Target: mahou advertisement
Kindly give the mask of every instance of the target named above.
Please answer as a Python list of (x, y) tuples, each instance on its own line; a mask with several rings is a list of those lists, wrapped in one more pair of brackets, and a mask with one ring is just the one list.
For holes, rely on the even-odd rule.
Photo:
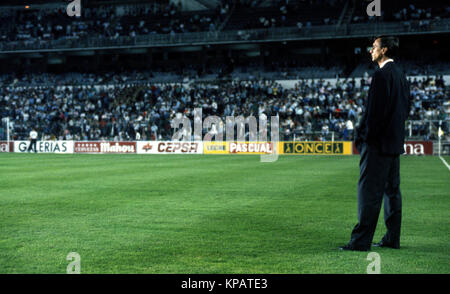
[(100, 145), (100, 152), (103, 153), (136, 153), (136, 142), (101, 142)]
[(136, 153), (136, 142), (75, 142), (74, 149), (74, 153), (125, 153), (123, 154), (130, 153)]

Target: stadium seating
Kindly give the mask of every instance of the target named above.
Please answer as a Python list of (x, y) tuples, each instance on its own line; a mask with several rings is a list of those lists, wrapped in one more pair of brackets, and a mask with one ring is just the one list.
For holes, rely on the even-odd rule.
[[(351, 139), (345, 129), (346, 121), (350, 119), (355, 125), (362, 111), (363, 100), (368, 90), (369, 74), (373, 69), (368, 60), (356, 63), (347, 73), (348, 60), (330, 59), (331, 54), (324, 54), (320, 43), (312, 45), (315, 55), (309, 53), (293, 60), (288, 56), (277, 56), (277, 52), (265, 55), (271, 48), (257, 47), (253, 53), (263, 56), (256, 62), (238, 60), (234, 63), (230, 47), (228, 52), (214, 53), (215, 62), (205, 65), (202, 59), (188, 58), (188, 65), (181, 64), (164, 52), (165, 63), (155, 62), (150, 70), (111, 68), (95, 71), (73, 72), (69, 70), (54, 74), (41, 70), (28, 70), (26, 63), (19, 66), (22, 73), (0, 75), (0, 117), (10, 117), (13, 125), (12, 136), (16, 139), (25, 139), (31, 126), (39, 126), (39, 132), (48, 138), (59, 138), (83, 140), (97, 140), (106, 139), (133, 140), (138, 132), (143, 139), (170, 139), (172, 132), (169, 121), (178, 113), (192, 115), (192, 108), (202, 107), (207, 114), (223, 117), (238, 113), (244, 115), (278, 115), (283, 119), (282, 134), (284, 141), (296, 138), (321, 139), (333, 135), (335, 139)], [(82, 17), (70, 19), (62, 9), (18, 10), (0, 8), (0, 49), (25, 49), (27, 44), (44, 43), (54, 41), (76, 44), (88, 36), (101, 40), (113, 40), (123, 36), (131, 38), (156, 34), (170, 35), (206, 31), (222, 32), (236, 31), (245, 40), (247, 29), (288, 27), (297, 32), (321, 25), (334, 25), (343, 21), (342, 16), (350, 15), (349, 22), (372, 22), (365, 12), (367, 1), (302, 1), (298, 0), (260, 1), (240, 1), (222, 0), (220, 6), (207, 10), (182, 11), (179, 6), (171, 4), (134, 5), (124, 6), (121, 14), (112, 6), (84, 7)], [(448, 74), (448, 62), (440, 60), (415, 59), (399, 62), (409, 74), (432, 76), (413, 82), (411, 116), (412, 120), (430, 120), (445, 119), (447, 115), (443, 103), (448, 94), (441, 75)], [(449, 18), (449, 8), (419, 0), (412, 6), (401, 0), (393, 6), (387, 6), (381, 21), (410, 21), (422, 26), (438, 18)], [(424, 124), (413, 124), (411, 133), (418, 136), (430, 135)], [(276, 80), (294, 80), (300, 81), (297, 87), (290, 88), (277, 84)], [(311, 80), (342, 77), (350, 77), (331, 84), (324, 80)], [(159, 59), (158, 55), (149, 54), (149, 58)], [(363, 77), (361, 84), (353, 79)], [(352, 51), (341, 51), (340, 56)], [(44, 58), (51, 60), (50, 54)]]
[[(173, 134), (170, 124), (171, 119), (178, 113), (193, 119), (192, 112), (194, 108), (202, 108), (204, 115), (216, 115), (224, 119), (230, 115), (258, 116), (263, 113), (268, 116), (278, 115), (283, 122), (281, 126), (281, 135), (284, 140), (301, 139), (313, 139), (320, 140), (331, 137), (332, 132), (335, 139), (352, 139), (346, 130), (346, 121), (350, 120), (356, 125), (363, 109), (363, 100), (367, 95), (369, 79), (363, 79), (358, 83), (353, 79), (345, 80), (341, 79), (332, 84), (328, 81), (304, 79), (292, 87), (284, 87), (274, 81), (255, 79), (251, 81), (210, 83), (204, 84), (153, 84), (148, 82), (149, 73), (134, 72), (119, 77), (111, 73), (103, 75), (94, 74), (38, 75), (26, 75), (20, 83), (9, 76), (2, 76), (0, 80), (4, 86), (0, 87), (0, 117), (10, 117), (13, 125), (12, 133), (13, 139), (26, 139), (29, 129), (33, 126), (39, 126), (38, 131), (46, 138), (89, 140), (134, 140), (139, 132), (141, 139), (170, 139)], [(411, 93), (413, 100), (411, 108), (410, 119), (424, 121), (444, 119), (447, 114), (442, 106), (448, 94), (441, 75), (433, 78), (411, 79)], [(426, 124), (414, 124), (413, 135), (420, 136), (428, 135)]]

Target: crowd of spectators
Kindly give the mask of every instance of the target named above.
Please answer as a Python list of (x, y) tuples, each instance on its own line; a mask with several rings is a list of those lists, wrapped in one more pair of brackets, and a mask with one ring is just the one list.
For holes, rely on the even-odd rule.
[(279, 0), (266, 2), (261, 6), (256, 6), (257, 1), (245, 1), (236, 6), (224, 29), (233, 30), (245, 30), (282, 27), (293, 27), (297, 26), (300, 30), (308, 30), (314, 25), (327, 25), (336, 24), (343, 7), (344, 0), (318, 1)]
[[(193, 121), (194, 108), (202, 108), (203, 117), (214, 115), (225, 121), (226, 116), (280, 117), (281, 140), (328, 140), (333, 136), (335, 140), (349, 140), (363, 110), (371, 78), (367, 76), (360, 81), (353, 79), (339, 79), (334, 83), (322, 79), (310, 80), (317, 71), (323, 77), (326, 72), (340, 74), (339, 67), (319, 68), (289, 61), (272, 64), (273, 70), (255, 71), (269, 74), (250, 75), (250, 79), (217, 82), (173, 83), (158, 83), (152, 79), (155, 75), (161, 78), (164, 74), (141, 71), (86, 74), (69, 72), (64, 74), (26, 73), (17, 77), (13, 74), (0, 76), (0, 118), (10, 117), (12, 124), (11, 133), (14, 139), (26, 139), (32, 127), (36, 127), (43, 139), (90, 140), (169, 140), (174, 132), (170, 123), (174, 117), (186, 117)], [(124, 6), (119, 9), (113, 6), (85, 7), (81, 17), (68, 18), (64, 9), (18, 10), (0, 9), (0, 47), (6, 43), (20, 43), (47, 42), (55, 40), (77, 40), (92, 36), (114, 39), (125, 36), (130, 37), (152, 34), (172, 34), (205, 31), (213, 32), (222, 29), (241, 29), (242, 38), (246, 38), (246, 29), (294, 26), (301, 30), (306, 30), (315, 24), (335, 24), (345, 1), (306, 1), (282, 0), (272, 1), (270, 7), (256, 9), (265, 1), (251, 0), (222, 0), (216, 10), (186, 12), (182, 10), (180, 5), (158, 3)], [(411, 124), (409, 131), (411, 135), (429, 139), (429, 126), (420, 121), (446, 119), (447, 112), (444, 107), (448, 94), (442, 76), (423, 79), (411, 79), (411, 106), (410, 119), (420, 123)], [(406, 27), (409, 22), (417, 23), (421, 28), (430, 25), (430, 21), (449, 16), (449, 7), (440, 10), (420, 8), (412, 5), (393, 12), (383, 18), (404, 22)], [(276, 69), (282, 79), (294, 78), (300, 80), (292, 88), (274, 82)], [(361, 18), (355, 17), (353, 22), (370, 21), (364, 11)], [(331, 15), (325, 9), (333, 10), (336, 17), (328, 18), (321, 15)], [(249, 9), (256, 12), (250, 15), (245, 13)], [(216, 127), (220, 132), (225, 126), (220, 125)], [(242, 75), (248, 77), (249, 67)]]
[[(129, 84), (125, 83), (89, 85), (82, 86), (79, 81), (67, 86), (15, 86), (5, 82), (0, 89), (0, 118), (9, 117), (12, 124), (11, 133), (14, 139), (26, 139), (31, 128), (35, 127), (44, 139), (77, 140), (170, 140), (174, 132), (170, 122), (176, 117), (186, 117), (194, 122), (194, 108), (201, 108), (203, 118), (214, 115), (220, 117), (224, 123), (227, 116), (260, 117), (278, 116), (280, 123), (280, 140), (330, 140), (332, 135), (335, 140), (351, 140), (353, 128), (358, 122), (364, 107), (370, 83), (370, 78), (362, 78), (359, 82), (354, 79), (338, 79), (335, 83), (323, 80), (300, 80), (292, 86), (284, 86), (272, 80), (229, 81), (220, 83), (164, 84)], [(425, 121), (441, 119), (445, 120), (447, 114), (443, 106), (448, 94), (441, 75), (424, 79), (410, 78), (412, 103), (409, 120)], [(429, 125), (425, 123), (412, 124), (411, 135), (424, 137), (429, 136)], [(103, 77), (90, 76), (93, 81), (107, 80)], [(218, 131), (226, 128), (222, 125), (218, 125)], [(12, 79), (0, 77), (4, 82)]]
[(357, 10), (353, 16), (352, 21), (354, 23), (361, 23), (379, 21), (388, 21), (403, 22), (406, 30), (417, 30), (426, 29), (430, 27), (434, 21), (438, 21), (441, 19), (450, 17), (450, 6), (438, 2), (434, 3), (429, 1), (415, 1), (416, 3), (405, 4), (401, 9), (382, 9), (380, 17), (374, 16), (368, 16), (366, 12), (367, 3), (363, 2), (361, 6)]
[[(49, 9), (50, 8), (36, 10), (0, 8), (0, 21), (2, 25), (0, 29), (0, 42), (22, 42), (26, 45), (37, 43), (41, 45), (53, 40), (79, 40), (89, 36), (113, 40), (123, 37), (133, 38), (139, 35), (160, 34), (175, 34), (191, 32), (216, 32), (234, 8), (234, 13), (239, 14), (243, 8), (255, 9), (256, 1), (238, 0), (240, 1), (222, 0), (217, 8), (213, 10), (183, 11), (180, 2), (176, 5), (172, 3), (163, 4), (159, 3), (120, 6), (121, 10), (114, 6), (87, 7), (83, 8), (81, 17), (70, 18), (66, 15), (65, 6)], [(237, 28), (247, 29), (252, 28), (262, 28), (286, 26), (290, 24), (286, 20), (296, 15), (300, 6), (288, 1), (284, 0), (275, 2), (273, 7), (264, 10), (260, 16), (256, 16), (254, 10), (249, 13), (244, 11), (245, 22), (238, 20)], [(311, 26), (310, 22), (306, 22), (306, 27)], [(328, 23), (329, 19), (325, 18), (324, 23)], [(320, 14), (318, 18), (322, 20)], [(250, 23), (252, 27), (247, 27)]]
[[(306, 33), (315, 25), (330, 25), (337, 24), (345, 5), (346, 0), (316, 1), (284, 0), (269, 2), (253, 0), (222, 0), (215, 9), (190, 11), (183, 11), (180, 1), (178, 4), (158, 2), (116, 6), (83, 7), (81, 17), (68, 17), (64, 6), (56, 8), (34, 9), (22, 9), (0, 8), (0, 48), (15, 48), (22, 45), (27, 46), (37, 44), (44, 49), (52, 41), (58, 40), (71, 43), (79, 42), (94, 36), (99, 40), (115, 42), (119, 38), (133, 39), (140, 35), (167, 34), (174, 36), (181, 33), (196, 32), (210, 32), (215, 34), (222, 30), (235, 30), (240, 31), (239, 36), (244, 39), (249, 38), (248, 30), (262, 28), (287, 27), (297, 27), (300, 31)], [(450, 6), (438, 9), (433, 8), (417, 8), (412, 4), (395, 12), (389, 13), (389, 18), (383, 14), (382, 18), (368, 17), (365, 10), (367, 3), (363, 0), (362, 8), (355, 13), (352, 22), (369, 22), (375, 20), (384, 20), (403, 21), (407, 30), (418, 28), (425, 29), (431, 25), (433, 21), (442, 17), (448, 17), (450, 12)]]
[(156, 2), (151, 4), (134, 5), (122, 6), (122, 10), (114, 6), (104, 6), (92, 8), (83, 8), (81, 17), (70, 18), (66, 14), (64, 7), (49, 9), (30, 10), (0, 9), (0, 21), (2, 25), (0, 29), (0, 42), (22, 42), (26, 45), (36, 43), (43, 43), (55, 40), (80, 40), (90, 35), (113, 40), (122, 37), (134, 38), (138, 35), (159, 34), (172, 34), (190, 32), (215, 31), (220, 22), (223, 21), (228, 10), (220, 6), (215, 10), (183, 12), (180, 5), (168, 4), (161, 4)]

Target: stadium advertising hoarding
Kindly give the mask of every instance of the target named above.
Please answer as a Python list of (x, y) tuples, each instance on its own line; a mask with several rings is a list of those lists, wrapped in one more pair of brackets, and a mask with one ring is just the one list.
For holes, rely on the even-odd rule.
[(0, 152), (13, 152), (14, 150), (14, 142), (12, 141), (9, 142), (9, 146), (8, 147), (8, 142), (6, 141), (0, 141)]
[(272, 142), (229, 142), (228, 146), (228, 150), (230, 154), (271, 154), (275, 151), (274, 150)]
[[(433, 142), (431, 141), (406, 141), (404, 145), (405, 152), (404, 155), (433, 155)], [(353, 144), (353, 154), (359, 154), (358, 150), (356, 148), (355, 144)]]
[(100, 142), (91, 142), (85, 141), (87, 142), (75, 142), (74, 145), (74, 152), (77, 153), (100, 153)]
[[(38, 141), (36, 145), (38, 153), (61, 153), (65, 154), (76, 153), (91, 153), (95, 154), (106, 153), (133, 154), (206, 154), (273, 154), (273, 152), (284, 155), (344, 155), (359, 154), (353, 142), (341, 141), (343, 142), (324, 142), (320, 141), (314, 142), (278, 142), (278, 148), (273, 148), (273, 142), (224, 142), (178, 141), (154, 141), (120, 142), (58, 141)], [(407, 141), (404, 146), (405, 150), (405, 155), (433, 155), (433, 141)], [(8, 150), (8, 142), (4, 141), (0, 141), (0, 152), (10, 152), (23, 153), (27, 152), (30, 141), (10, 141)]]
[(329, 155), (352, 155), (352, 142), (278, 142), (277, 145), (278, 148), (274, 148), (274, 143), (270, 142), (204, 142), (204, 154), (272, 154), (276, 151), (278, 154), (295, 155), (318, 155), (322, 154)]
[(212, 141), (210, 142), (203, 142), (203, 150), (204, 154), (272, 154), (277, 151), (273, 146), (273, 142), (225, 142), (227, 141), (219, 142)]
[(312, 142), (283, 142), (283, 147), (279, 149), (280, 154), (295, 155), (352, 155), (352, 142), (348, 142), (344, 141), (340, 142), (327, 142), (319, 141), (315, 142), (311, 141)]
[(75, 142), (74, 147), (75, 153), (124, 153), (122, 154), (132, 153), (130, 154), (136, 153), (136, 142), (91, 142), (85, 141), (87, 142)]
[(137, 141), (137, 153), (140, 154), (203, 154), (203, 143), (199, 141), (192, 141), (194, 142), (188, 141)]
[[(74, 152), (74, 141), (37, 141), (36, 144), (37, 153), (52, 153), (65, 154), (69, 154)], [(19, 153), (26, 153), (30, 143), (30, 141), (14, 141), (14, 152)]]
[(429, 141), (409, 141), (404, 144), (405, 153), (403, 154), (412, 155), (432, 155), (433, 153), (433, 142)]
[(204, 154), (229, 154), (228, 143), (223, 141), (219, 142), (212, 141), (210, 142), (203, 142), (203, 150)]

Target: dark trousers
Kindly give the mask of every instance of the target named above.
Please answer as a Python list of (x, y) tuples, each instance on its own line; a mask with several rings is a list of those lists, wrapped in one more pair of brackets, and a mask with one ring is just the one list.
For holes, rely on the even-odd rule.
[(27, 150), (28, 152), (33, 150), (33, 146), (34, 147), (34, 151), (36, 154), (37, 150), (36, 145), (37, 140), (35, 139), (31, 139), (29, 146)]
[(377, 224), (382, 202), (384, 198), (384, 218), (387, 231), (382, 240), (399, 247), (400, 241), (401, 216), (402, 205), (400, 187), (400, 160), (399, 155), (381, 155), (375, 148), (364, 143), (359, 147), (361, 155), (360, 164), (360, 176), (358, 184), (358, 223), (352, 231), (350, 243), (352, 246), (369, 249), (371, 245)]

